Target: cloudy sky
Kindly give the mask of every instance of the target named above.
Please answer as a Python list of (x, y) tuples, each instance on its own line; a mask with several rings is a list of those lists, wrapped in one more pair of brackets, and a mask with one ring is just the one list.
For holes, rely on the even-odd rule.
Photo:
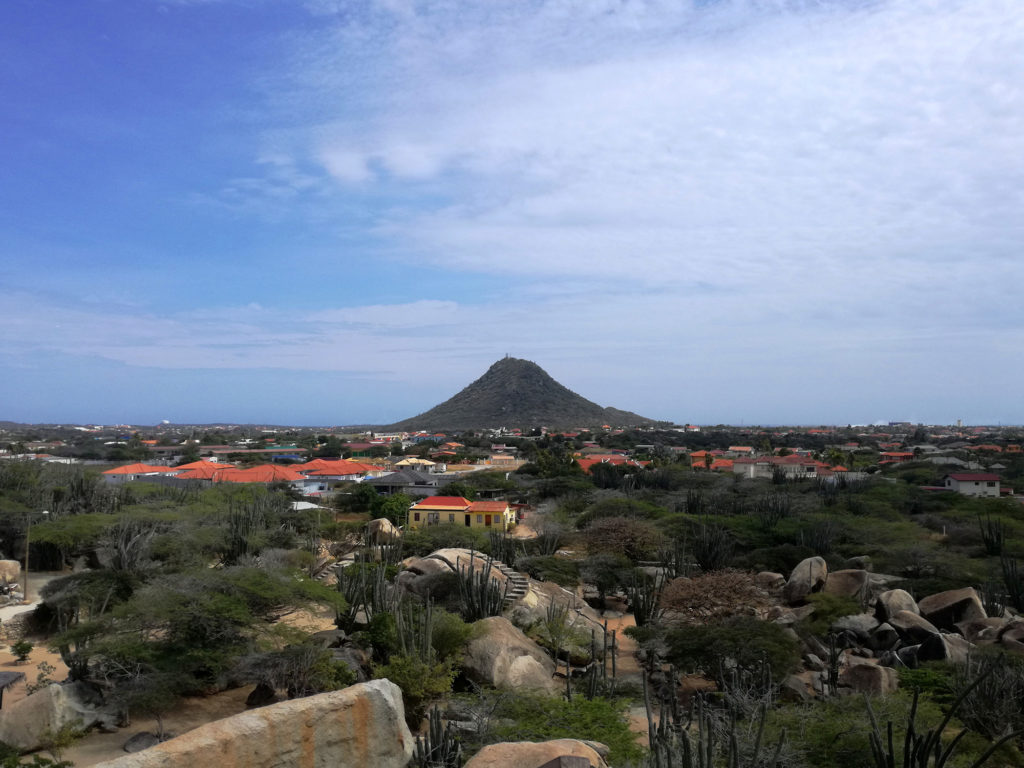
[(933, 423), (1024, 423), (1024, 246), (1024, 14), (1019, 0), (184, 0), (3, 0), (0, 20), (0, 420), (81, 422), (246, 421), (323, 425), (397, 420), (444, 400), (506, 354), (533, 360), (570, 388), (599, 403), (671, 420), (704, 423), (859, 423), (902, 418)]

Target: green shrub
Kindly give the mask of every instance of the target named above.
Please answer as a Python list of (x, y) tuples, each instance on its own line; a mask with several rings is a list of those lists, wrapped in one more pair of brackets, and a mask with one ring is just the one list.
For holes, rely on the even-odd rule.
[(402, 690), (406, 719), (411, 728), (417, 730), (430, 702), (449, 693), (456, 673), (451, 661), (426, 662), (416, 656), (393, 654), (387, 664), (374, 666), (374, 677), (387, 679), (399, 686)]
[[(828, 766), (832, 768), (863, 768), (872, 764), (872, 755), (869, 738), (871, 728), (863, 697), (858, 696), (824, 699), (809, 706), (788, 705), (770, 712), (767, 738), (770, 744), (777, 733), (785, 729), (789, 741), (803, 756), (808, 766)], [(895, 723), (902, 723), (909, 703), (904, 696), (891, 695), (875, 699), (872, 704), (879, 722), (883, 723), (890, 719)], [(918, 708), (921, 721), (934, 724), (942, 718), (936, 704), (922, 702)]]
[(457, 661), (475, 632), (474, 625), (465, 623), (460, 616), (440, 608), (434, 608), (432, 614), (431, 643), (439, 659), (443, 661), (450, 659)]
[(756, 549), (735, 558), (736, 567), (754, 571), (765, 571), (778, 572), (788, 576), (797, 565), (802, 561), (817, 554), (812, 548), (801, 544), (785, 543), (775, 546)]
[(23, 663), (27, 661), (29, 656), (34, 648), (34, 644), (24, 639), (15, 643), (10, 647), (19, 662)]
[(424, 527), (406, 532), (403, 538), (403, 549), (407, 555), (420, 556), (425, 556), (440, 549), (451, 548), (464, 548), (485, 551), (488, 544), (487, 534), (482, 530), (459, 525), (442, 524)]
[(580, 575), (578, 562), (562, 556), (552, 555), (548, 556), (537, 556), (522, 558), (518, 561), (518, 566), (531, 577), (541, 581), (551, 581), (564, 587), (573, 588), (579, 583)]
[(608, 764), (618, 766), (638, 762), (643, 753), (636, 743), (636, 734), (631, 731), (624, 716), (622, 705), (600, 698), (589, 700), (579, 695), (570, 700), (524, 695), (508, 699), (500, 704), (495, 714), (505, 722), (495, 728), (490, 741), (541, 741), (564, 738), (599, 741), (609, 747)]
[(782, 626), (747, 616), (734, 616), (704, 625), (669, 630), (666, 634), (667, 659), (685, 671), (703, 671), (707, 676), (719, 679), (721, 669), (734, 665), (740, 672), (755, 672), (763, 662), (769, 666), (773, 682), (778, 682), (795, 669), (799, 661), (799, 643), (790, 636)]
[(807, 595), (807, 603), (814, 607), (814, 612), (800, 623), (800, 628), (818, 636), (825, 635), (836, 620), (844, 616), (856, 615), (862, 612), (862, 607), (858, 601), (849, 597), (823, 592)]
[(951, 705), (955, 697), (954, 688), (954, 669), (949, 665), (943, 662), (929, 662), (916, 669), (903, 668), (898, 670), (900, 688), (909, 691), (917, 690), (928, 700), (944, 706)]
[(651, 520), (665, 516), (668, 512), (665, 508), (658, 505), (632, 499), (620, 498), (608, 498), (594, 504), (581, 515), (576, 522), (577, 528), (581, 529), (585, 528), (592, 522), (599, 519), (609, 517), (616, 517)]

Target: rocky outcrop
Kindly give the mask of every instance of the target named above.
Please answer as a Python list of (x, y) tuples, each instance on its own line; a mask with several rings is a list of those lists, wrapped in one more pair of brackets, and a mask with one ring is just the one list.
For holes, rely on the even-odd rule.
[[(470, 569), (479, 573), (489, 566), (487, 556), (469, 549), (459, 548), (447, 548), (438, 550), (423, 558), (411, 558), (404, 561), (405, 568), (398, 576), (395, 583), (414, 594), (423, 595), (434, 577), (446, 574), (453, 574)], [(509, 578), (499, 562), (492, 562), (490, 566), (489, 577), (497, 582), (499, 589), (505, 590)]]
[(899, 682), (897, 670), (891, 668), (870, 663), (855, 663), (848, 666), (841, 671), (839, 681), (841, 686), (848, 687), (856, 692), (877, 695), (886, 695), (897, 690)]
[(811, 557), (800, 562), (793, 570), (783, 590), (783, 599), (790, 605), (801, 602), (810, 594), (821, 591), (825, 584), (828, 576), (828, 569), (825, 560), (820, 557)]
[(865, 570), (855, 570), (851, 569), (832, 572), (828, 573), (822, 592), (850, 598), (861, 602), (866, 599), (869, 586), (869, 573)]
[(101, 698), (84, 683), (74, 683), (63, 685), (55, 683), (3, 709), (0, 713), (0, 741), (24, 751), (36, 750), (44, 746), (44, 733), (55, 733), (68, 726), (84, 729), (97, 725), (116, 726), (120, 718), (115, 708), (103, 705)]
[(370, 542), (377, 545), (386, 544), (391, 544), (400, 538), (401, 532), (391, 521), (386, 518), (371, 519), (367, 524), (367, 535)]
[(966, 663), (971, 652), (975, 648), (972, 644), (959, 635), (940, 633), (931, 636), (920, 644), (917, 653), (917, 662), (938, 661), (943, 661), (954, 664), (962, 664)]
[(466, 763), (466, 768), (539, 768), (563, 756), (579, 757), (586, 758), (592, 768), (608, 768), (602, 754), (607, 754), (607, 747), (601, 744), (570, 739), (560, 739), (544, 742), (507, 742), (487, 745)]
[(533, 690), (553, 695), (561, 688), (553, 678), (555, 666), (550, 657), (535, 643), (504, 617), (491, 617), (477, 622), (478, 634), (469, 642), (463, 662), (463, 670), (470, 679), (500, 688)]
[(875, 612), (878, 620), (884, 622), (901, 610), (920, 615), (919, 607), (913, 597), (906, 591), (902, 589), (893, 589), (881, 593), (877, 598)]
[(879, 625), (878, 620), (871, 614), (857, 614), (841, 617), (833, 622), (832, 627), (835, 631), (842, 632), (850, 632), (855, 636), (858, 642), (866, 642), (871, 632), (875, 630)]
[(980, 597), (974, 588), (967, 587), (960, 589), (948, 591), (929, 596), (919, 601), (918, 605), (922, 616), (940, 629), (954, 631), (957, 623), (979, 619), (987, 618), (987, 614), (984, 608)]
[(888, 624), (895, 629), (905, 644), (915, 644), (920, 643), (939, 632), (938, 628), (922, 617), (909, 611), (901, 610), (889, 618)]
[(999, 638), (999, 642), (1005, 649), (1019, 654), (1024, 655), (1024, 619), (1017, 618), (1010, 622), (1000, 631)]
[(957, 623), (955, 628), (969, 642), (978, 645), (990, 645), (998, 642), (1002, 631), (1009, 622), (1002, 618), (986, 618), (984, 619), (975, 619)]
[(374, 680), (341, 690), (280, 703), (210, 723), (141, 752), (99, 764), (105, 768), (191, 768), (204, 765), (215, 765), (220, 768), (405, 768), (414, 753), (414, 739), (405, 722), (401, 690), (388, 680)]

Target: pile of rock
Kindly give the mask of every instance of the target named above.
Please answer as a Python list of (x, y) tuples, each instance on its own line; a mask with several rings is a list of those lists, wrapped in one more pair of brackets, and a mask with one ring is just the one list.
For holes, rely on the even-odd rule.
[[(836, 647), (828, 649), (818, 638), (803, 638), (806, 672), (786, 682), (786, 690), (800, 698), (829, 691), (829, 675), (838, 671), (838, 683), (841, 689), (872, 693), (885, 693), (897, 688), (899, 668), (914, 668), (926, 660), (964, 663), (975, 646), (994, 645), (1016, 652), (1024, 652), (1024, 619), (1015, 616), (989, 617), (976, 590), (969, 587), (934, 594), (917, 601), (905, 590), (891, 587), (900, 578), (872, 573), (864, 568), (830, 571), (823, 557), (813, 557), (800, 562), (779, 590), (784, 604), (769, 611), (767, 619), (789, 626), (813, 614), (815, 608), (806, 602), (809, 595), (823, 593), (853, 598), (863, 606), (863, 613), (840, 617), (830, 626)], [(779, 574), (759, 574), (758, 580), (779, 586)]]

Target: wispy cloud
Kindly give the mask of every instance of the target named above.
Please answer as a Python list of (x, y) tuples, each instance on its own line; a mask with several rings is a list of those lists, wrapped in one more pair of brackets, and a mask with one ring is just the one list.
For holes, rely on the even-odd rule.
[[(873, 420), (882, 401), (905, 415), (968, 416), (963, 400), (993, 401), (1024, 369), (1015, 353), (1024, 337), (1019, 287), (1024, 281), (1024, 19), (1018, 0), (455, 0), (307, 0), (303, 20), (272, 39), (290, 55), (264, 64), (248, 83), (260, 101), (231, 104), (229, 126), (205, 150), (230, 155), (189, 199), (203, 206), (185, 241), (196, 263), (224, 265), (199, 298), (146, 302), (171, 283), (183, 298), (189, 281), (129, 278), (60, 291), (60, 268), (16, 269), (1, 300), (11, 321), (0, 327), (0, 351), (27, 361), (37, 351), (82, 355), (138, 368), (351, 373), (413, 384), (423, 406), (452, 391), (505, 352), (534, 359), (599, 402), (685, 419), (852, 413)], [(39, 264), (66, 246), (43, 242)], [(155, 260), (122, 259), (141, 274)], [(52, 296), (24, 287), (43, 285), (53, 275)], [(97, 295), (92, 304), (66, 296)]]
[[(440, 184), (439, 193), (382, 221), (381, 231), (439, 265), (483, 272), (566, 278), (573, 275), (684, 288), (696, 281), (761, 293), (808, 280), (827, 292), (829, 280), (871, 305), (888, 275), (894, 294), (922, 285), (920, 269), (952, 267), (970, 252), (975, 270), (1004, 266), (1024, 238), (1024, 20), (1013, 1), (949, 2), (530, 3), (470, 8), (463, 4), (371, 6), (325, 34), (343, 52), (305, 59), (292, 76), (319, 100), (338, 85), (337, 118), (310, 132), (310, 151), (351, 193), (351, 186)], [(367, 78), (365, 115), (349, 115), (352, 70)]]

